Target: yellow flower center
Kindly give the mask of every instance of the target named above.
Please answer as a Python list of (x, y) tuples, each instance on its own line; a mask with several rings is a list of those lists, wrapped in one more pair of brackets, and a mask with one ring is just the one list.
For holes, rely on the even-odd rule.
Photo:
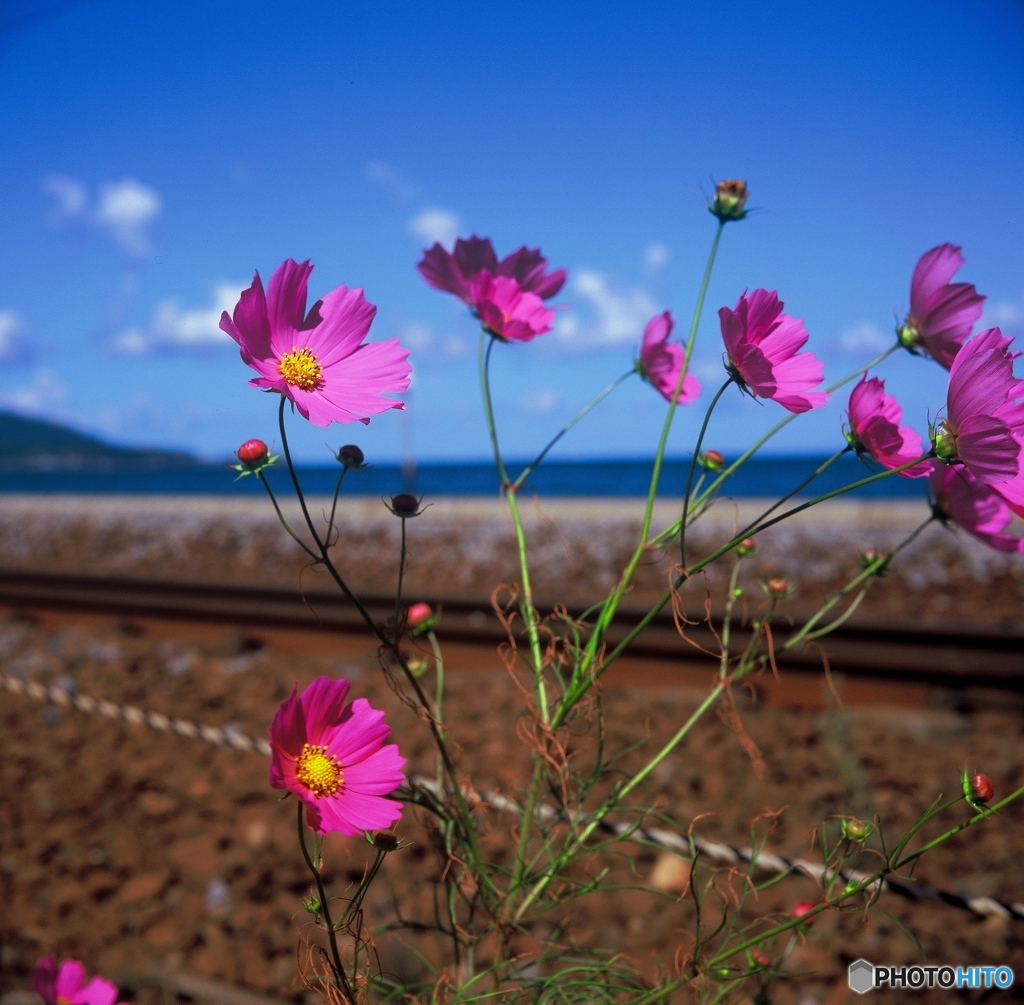
[(327, 747), (322, 745), (311, 745), (307, 743), (303, 747), (298, 762), (296, 773), (297, 780), (317, 796), (322, 797), (332, 795), (343, 786), (343, 772), (338, 759), (327, 753)]
[(313, 352), (307, 347), (300, 349), (293, 348), (291, 351), (283, 355), (279, 363), (279, 371), (288, 384), (309, 390), (319, 385), (322, 379), (322, 368)]

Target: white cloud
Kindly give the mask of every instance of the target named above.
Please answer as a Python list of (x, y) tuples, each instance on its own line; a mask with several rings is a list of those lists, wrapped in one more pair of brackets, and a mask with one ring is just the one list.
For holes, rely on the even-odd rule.
[(1009, 335), (1024, 331), (1024, 295), (1017, 301), (998, 301), (987, 303), (979, 328), (999, 327), (1005, 330)]
[(579, 343), (585, 342), (592, 346), (605, 346), (622, 344), (638, 340), (646, 323), (656, 312), (656, 304), (643, 289), (620, 290), (604, 275), (595, 271), (581, 269), (575, 273), (572, 290), (584, 300), (589, 318), (581, 318), (576, 312), (568, 312), (559, 316), (554, 327), (555, 334), (566, 342)]
[(393, 197), (400, 200), (408, 200), (417, 195), (419, 190), (415, 182), (403, 175), (401, 171), (389, 163), (380, 160), (368, 163), (365, 169), (365, 175), (368, 180), (382, 187)]
[(118, 244), (134, 256), (145, 257), (152, 253), (151, 225), (162, 211), (162, 198), (155, 190), (131, 178), (103, 182), (98, 189), (95, 207), (90, 211), (90, 196), (88, 187), (83, 181), (67, 175), (51, 174), (42, 179), (41, 189), (55, 201), (47, 217), (49, 224), (59, 225), (67, 221), (80, 220), (109, 233)]
[(14, 311), (0, 309), (0, 363), (12, 363), (25, 362), (33, 356), (31, 348), (26, 339), (26, 329), (20, 316)]
[(839, 336), (839, 344), (843, 351), (852, 354), (867, 351), (881, 351), (892, 345), (895, 339), (893, 334), (888, 334), (872, 321), (863, 321), (844, 330)]
[(434, 345), (435, 340), (431, 327), (421, 324), (410, 324), (402, 328), (399, 337), (403, 346), (414, 351), (421, 351), (429, 349)]
[(446, 210), (434, 208), (429, 208), (423, 210), (411, 219), (408, 226), (409, 233), (430, 245), (436, 242), (450, 250), (460, 230), (461, 222), (458, 216), (454, 213)]
[(666, 265), (670, 257), (670, 249), (665, 243), (652, 243), (645, 250), (644, 260), (647, 268), (653, 272), (658, 271)]
[(560, 400), (560, 395), (552, 388), (540, 388), (527, 393), (523, 401), (524, 408), (528, 411), (541, 414), (550, 412), (557, 406)]
[(218, 327), (223, 311), (232, 312), (246, 283), (222, 283), (215, 288), (212, 305), (208, 307), (184, 310), (176, 299), (168, 299), (160, 302), (154, 310), (150, 324), (147, 328), (135, 328), (124, 331), (115, 336), (109, 345), (112, 350), (129, 355), (141, 355), (153, 352), (201, 350), (235, 345), (234, 341)]
[(42, 191), (52, 197), (55, 203), (47, 217), (49, 223), (56, 225), (66, 220), (83, 218), (87, 214), (89, 195), (85, 183), (73, 177), (59, 174), (52, 174), (44, 177), (41, 183)]
[(66, 404), (70, 396), (70, 388), (50, 369), (39, 369), (29, 384), (0, 395), (0, 404), (15, 411), (32, 415), (59, 416), (62, 406)]
[(110, 230), (116, 241), (132, 254), (144, 256), (151, 252), (151, 242), (148, 232), (149, 225), (162, 211), (162, 199), (156, 191), (130, 178), (115, 182), (106, 182), (100, 186), (98, 205), (94, 217), (97, 224)]

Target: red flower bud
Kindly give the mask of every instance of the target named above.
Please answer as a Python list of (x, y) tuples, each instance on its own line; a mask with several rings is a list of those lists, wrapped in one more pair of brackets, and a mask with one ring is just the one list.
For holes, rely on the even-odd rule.
[(236, 452), (236, 455), (243, 464), (248, 464), (252, 465), (257, 464), (266, 459), (269, 453), (269, 448), (262, 440), (254, 438), (247, 441), (240, 446)]
[(783, 578), (777, 577), (769, 580), (765, 585), (765, 589), (769, 596), (776, 598), (784, 598), (789, 594), (790, 590), (789, 583)]
[(741, 557), (746, 557), (757, 551), (757, 544), (754, 538), (749, 537), (742, 540), (736, 548), (737, 554)]
[(771, 959), (765, 952), (759, 949), (753, 949), (751, 952), (751, 957), (756, 964), (760, 967), (766, 969), (771, 966)]
[(412, 627), (415, 627), (432, 616), (433, 612), (432, 608), (427, 603), (419, 602), (412, 605), (408, 608), (407, 617), (408, 624)]
[(358, 468), (364, 465), (365, 457), (363, 451), (356, 445), (349, 444), (341, 447), (338, 451), (336, 459), (346, 467), (351, 467)]
[(421, 501), (409, 493), (402, 493), (391, 497), (391, 508), (393, 513), (398, 516), (407, 518), (416, 516), (420, 513), (419, 505)]
[[(817, 905), (808, 901), (800, 901), (791, 910), (792, 917), (797, 918), (802, 918), (814, 910)], [(807, 922), (809, 925), (813, 920)]]
[(970, 783), (971, 795), (977, 802), (984, 803), (989, 801), (994, 796), (994, 788), (990, 779), (985, 774), (977, 773), (971, 779)]
[(698, 463), (707, 470), (714, 472), (720, 471), (725, 463), (725, 459), (723, 455), (716, 450), (709, 450), (702, 453), (698, 456)]
[(732, 179), (720, 181), (716, 185), (715, 199), (709, 205), (709, 209), (722, 223), (743, 219), (747, 214), (745, 207), (748, 196), (748, 191), (745, 181)]

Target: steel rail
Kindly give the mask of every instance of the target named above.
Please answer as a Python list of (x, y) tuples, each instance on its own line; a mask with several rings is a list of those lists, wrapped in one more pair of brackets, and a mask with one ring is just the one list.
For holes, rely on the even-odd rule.
[[(110, 614), (124, 619), (149, 618), (233, 624), (251, 629), (283, 628), (345, 634), (364, 633), (366, 628), (355, 608), (341, 595), (320, 590), (304, 591), (275, 588), (0, 569), (0, 605), (16, 611), (46, 610)], [(1016, 631), (981, 631), (968, 624), (947, 623), (943, 629), (919, 628), (900, 622), (876, 622), (852, 619), (819, 641), (778, 655), (778, 666), (799, 670), (821, 669), (823, 651), (831, 668), (851, 675), (961, 687), (987, 687), (1024, 692), (1024, 622)], [(669, 614), (662, 615), (630, 646), (629, 654), (666, 661), (717, 662), (716, 647), (715, 623), (687, 626), (687, 639), (681, 637)], [(498, 644), (507, 639), (506, 631), (485, 599), (436, 596), (416, 597), (444, 609), (437, 633), (442, 640)], [(624, 638), (644, 612), (623, 606), (606, 635), (610, 646)], [(394, 597), (366, 596), (362, 599), (372, 615), (382, 623), (394, 615)], [(798, 626), (776, 623), (774, 634), (777, 649)], [(747, 632), (733, 628), (732, 639), (739, 650), (747, 640)]]

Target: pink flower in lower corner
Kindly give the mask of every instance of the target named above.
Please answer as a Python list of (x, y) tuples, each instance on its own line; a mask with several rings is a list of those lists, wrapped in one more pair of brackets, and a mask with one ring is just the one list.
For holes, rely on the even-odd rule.
[(87, 982), (85, 969), (81, 962), (69, 959), (64, 961), (58, 966), (54, 955), (39, 961), (33, 976), (33, 987), (46, 1005), (112, 1005), (116, 1002), (118, 991), (115, 985), (97, 975)]
[(367, 700), (360, 697), (347, 706), (348, 681), (320, 676), (298, 696), (297, 689), (281, 705), (270, 728), (272, 759), (270, 785), (291, 791), (305, 803), (309, 827), (321, 834), (337, 831), (347, 835), (390, 827), (402, 815), (401, 803), (383, 798), (402, 784), (404, 760), (395, 744), (384, 744), (390, 730), (383, 720), (384, 712), (372, 708)]
[(830, 395), (813, 389), (823, 380), (823, 364), (810, 352), (799, 352), (809, 338), (801, 320), (782, 313), (784, 305), (775, 292), (758, 289), (749, 294), (741, 295), (734, 309), (724, 307), (719, 310), (721, 329), (729, 359), (728, 370), (741, 387), (755, 396), (774, 400), (792, 413), (801, 413), (824, 405)]
[(515, 279), (503, 276), (493, 276), (489, 271), (483, 271), (471, 282), (471, 293), (476, 312), (484, 326), (493, 334), (511, 341), (530, 341), (536, 336), (550, 331), (555, 315), (554, 311), (545, 307), (541, 298), (535, 294), (523, 290)]
[(369, 421), (369, 416), (394, 408), (405, 408), (403, 403), (383, 395), (407, 390), (411, 378), (407, 352), (396, 339), (371, 343), (364, 342), (377, 309), (365, 299), (362, 290), (340, 286), (315, 303), (306, 313), (307, 284), (313, 265), (288, 259), (272, 274), (266, 294), (258, 272), (250, 288), (243, 291), (231, 317), (224, 311), (219, 326), (240, 345), (242, 359), (260, 375), (249, 382), (251, 386), (275, 390), (294, 402), (300, 413), (315, 425), (326, 426), (333, 422)]
[(933, 434), (936, 456), (947, 464), (965, 467), (977, 480), (993, 487), (1012, 504), (1024, 505), (1024, 478), (1022, 474), (1022, 455), (1024, 451), (1024, 382), (1013, 375), (1013, 361), (1019, 354), (1010, 351), (1011, 339), (1003, 336), (997, 327), (978, 334), (965, 344), (955, 358), (950, 371), (947, 398), (947, 415)]
[[(640, 358), (637, 363), (637, 369), (643, 379), (647, 380), (669, 403), (673, 399), (685, 356), (683, 347), (677, 343), (668, 341), (674, 325), (671, 313), (667, 311), (651, 319), (645, 327), (642, 338)], [(677, 402), (688, 406), (700, 395), (701, 387), (696, 377), (687, 371)]]
[[(894, 397), (885, 393), (884, 380), (865, 377), (854, 388), (849, 398), (848, 417), (851, 428), (846, 438), (859, 454), (868, 454), (885, 467), (894, 469), (910, 463), (925, 453), (920, 435), (910, 427), (900, 425), (902, 409)], [(900, 473), (913, 478), (928, 476), (931, 470), (930, 462), (922, 462)]]
[(960, 247), (947, 243), (929, 250), (918, 261), (911, 280), (910, 311), (898, 332), (899, 342), (912, 351), (918, 350), (930, 356), (948, 370), (964, 342), (970, 336), (973, 325), (981, 316), (985, 299), (971, 283), (951, 283), (952, 278), (965, 262)]
[(937, 512), (943, 520), (951, 521), (997, 551), (1024, 554), (1024, 538), (1003, 533), (1011, 522), (1013, 515), (1010, 508), (1000, 494), (976, 478), (966, 468), (953, 468), (934, 460), (931, 465), (930, 485)]
[(473, 236), (467, 239), (457, 238), (453, 252), (449, 253), (437, 242), (424, 255), (417, 268), (425, 280), (436, 289), (453, 293), (473, 308), (477, 306), (471, 289), (473, 281), (484, 271), (495, 277), (501, 276), (514, 279), (522, 291), (531, 293), (542, 299), (553, 297), (561, 290), (566, 278), (566, 269), (559, 269), (547, 274), (547, 261), (538, 249), (528, 249), (525, 245), (499, 262), (490, 239)]

